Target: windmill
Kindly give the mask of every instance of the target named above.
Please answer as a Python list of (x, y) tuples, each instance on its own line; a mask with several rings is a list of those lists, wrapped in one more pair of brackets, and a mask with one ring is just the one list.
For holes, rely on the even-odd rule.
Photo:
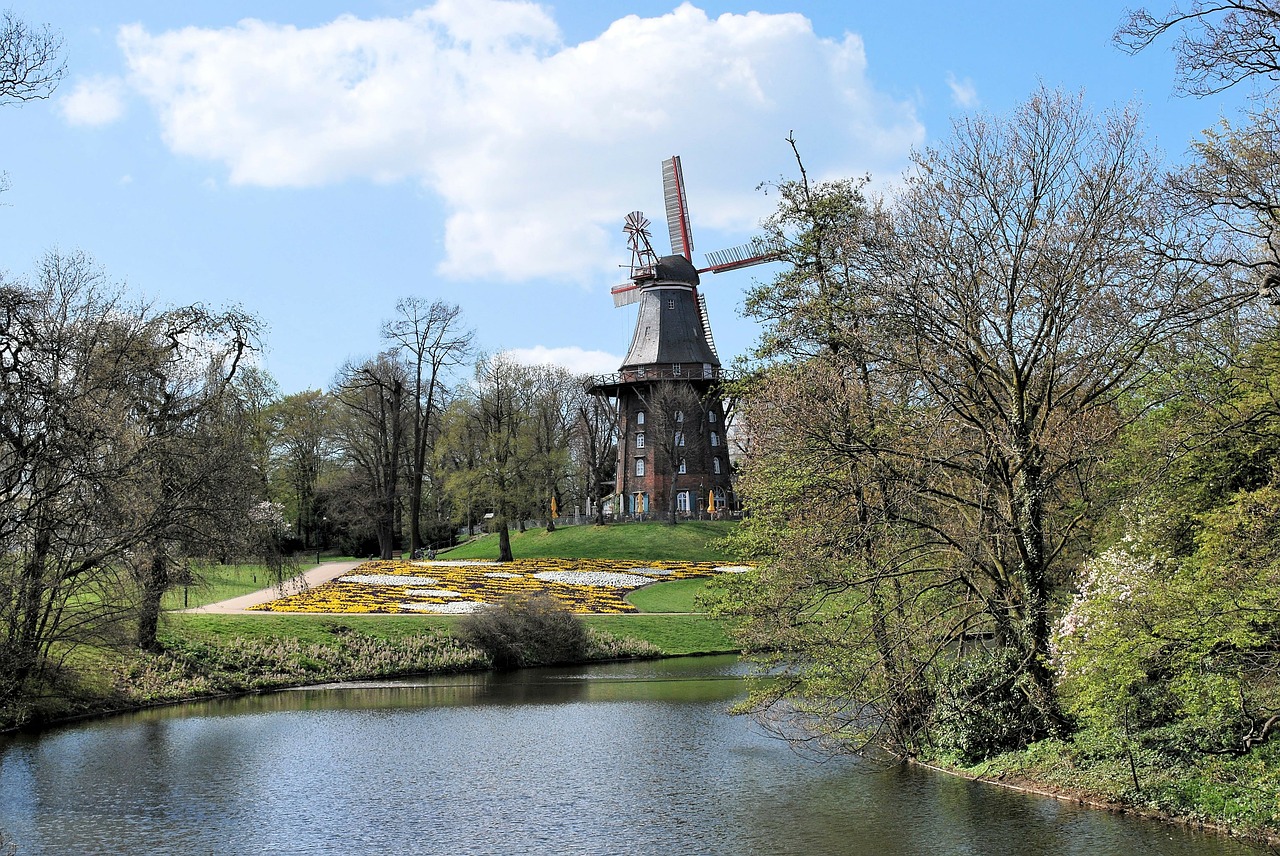
[[(697, 269), (692, 262), (693, 245), (687, 197), (679, 156), (663, 161), (663, 186), (671, 255), (659, 256), (653, 247), (649, 219), (637, 210), (625, 216), (624, 229), (631, 254), (629, 281), (612, 289), (615, 307), (640, 304), (631, 345), (617, 375), (592, 380), (591, 392), (616, 399), (618, 422), (618, 462), (615, 492), (625, 514), (668, 513), (702, 513), (702, 497), (713, 496), (708, 506), (725, 508), (731, 494), (728, 451), (724, 438), (725, 409), (720, 394), (721, 366), (711, 333), (705, 298), (698, 291), (701, 274), (726, 272), (778, 259), (780, 252), (761, 239), (706, 255), (707, 265)], [(685, 411), (697, 411), (698, 423), (684, 424)], [(664, 454), (656, 438), (671, 446), (673, 436), (680, 442)]]

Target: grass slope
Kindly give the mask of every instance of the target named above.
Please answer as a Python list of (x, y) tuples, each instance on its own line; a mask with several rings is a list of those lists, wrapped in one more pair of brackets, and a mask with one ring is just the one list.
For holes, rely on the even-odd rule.
[[(692, 561), (732, 561), (731, 557), (720, 543), (738, 525), (730, 521), (686, 521), (675, 526), (665, 523), (639, 523), (562, 527), (550, 532), (542, 528), (510, 533), (514, 558), (585, 558)], [(485, 535), (442, 554), (438, 558), (461, 559), (466, 558), (495, 560), (498, 556), (498, 536)]]

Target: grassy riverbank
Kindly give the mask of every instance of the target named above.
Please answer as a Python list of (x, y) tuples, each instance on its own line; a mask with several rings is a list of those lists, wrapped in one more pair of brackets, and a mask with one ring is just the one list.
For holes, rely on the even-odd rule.
[[(0, 713), (0, 729), (165, 702), (323, 682), (488, 668), (484, 654), (460, 642), (453, 632), (461, 617), (437, 615), (225, 615), (170, 612), (161, 617), (159, 652), (141, 652), (127, 643), (131, 628), (123, 621), (115, 641), (68, 649), (62, 668), (40, 688)], [(698, 613), (696, 599), (706, 580), (682, 580), (658, 584), (632, 594), (630, 600), (642, 613), (583, 616), (593, 638), (588, 660), (635, 656), (669, 656), (732, 651), (733, 645), (719, 622)], [(589, 526), (513, 533), (513, 549), (520, 558), (613, 558), (629, 560), (732, 561), (716, 543), (731, 530), (733, 523), (692, 522), (673, 527), (655, 523), (599, 527)], [(260, 590), (268, 581), (262, 568), (252, 566), (216, 566), (200, 569), (197, 581), (168, 593), (165, 606), (171, 610), (204, 605)], [(496, 537), (488, 536), (447, 554), (449, 558), (491, 558), (496, 555)]]
[(1175, 758), (1146, 751), (1130, 751), (1124, 746), (1099, 743), (1084, 731), (1068, 742), (1047, 739), (1018, 752), (1006, 753), (969, 767), (940, 761), (940, 768), (971, 778), (1065, 798), (1089, 806), (1153, 816), (1188, 825), (1201, 826), (1280, 846), (1280, 744), (1267, 743), (1245, 756), (1197, 755)]

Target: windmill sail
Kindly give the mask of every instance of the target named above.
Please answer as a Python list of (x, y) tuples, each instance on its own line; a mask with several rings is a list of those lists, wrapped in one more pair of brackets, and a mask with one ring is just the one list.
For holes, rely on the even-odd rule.
[(699, 293), (697, 296), (700, 315), (705, 341), (711, 352), (718, 359), (718, 352), (713, 341), (705, 295)]
[(679, 156), (674, 156), (663, 162), (663, 181), (666, 215), (670, 236), (672, 253), (683, 255), (687, 259), (692, 260), (693, 244), (691, 233), (690, 221), (681, 165)]
[(763, 263), (777, 259), (781, 254), (781, 249), (765, 239), (757, 238), (746, 244), (711, 252), (706, 254), (708, 267), (699, 269), (699, 273), (709, 272), (718, 273)]
[(639, 285), (633, 284), (619, 285), (611, 290), (615, 308), (618, 308), (636, 303), (640, 300), (641, 294), (641, 289)]

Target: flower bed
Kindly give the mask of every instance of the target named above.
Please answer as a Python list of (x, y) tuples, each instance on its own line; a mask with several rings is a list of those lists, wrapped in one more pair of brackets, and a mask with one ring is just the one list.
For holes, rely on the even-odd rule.
[(276, 612), (354, 613), (432, 613), (455, 614), (473, 611), (481, 604), (501, 601), (506, 595), (547, 593), (577, 613), (627, 613), (639, 611), (623, 599), (629, 591), (655, 582), (704, 577), (743, 570), (740, 566), (729, 567), (710, 562), (643, 562), (591, 559), (525, 559), (499, 564), (484, 562), (371, 560), (342, 577), (309, 590), (265, 603), (253, 609)]

